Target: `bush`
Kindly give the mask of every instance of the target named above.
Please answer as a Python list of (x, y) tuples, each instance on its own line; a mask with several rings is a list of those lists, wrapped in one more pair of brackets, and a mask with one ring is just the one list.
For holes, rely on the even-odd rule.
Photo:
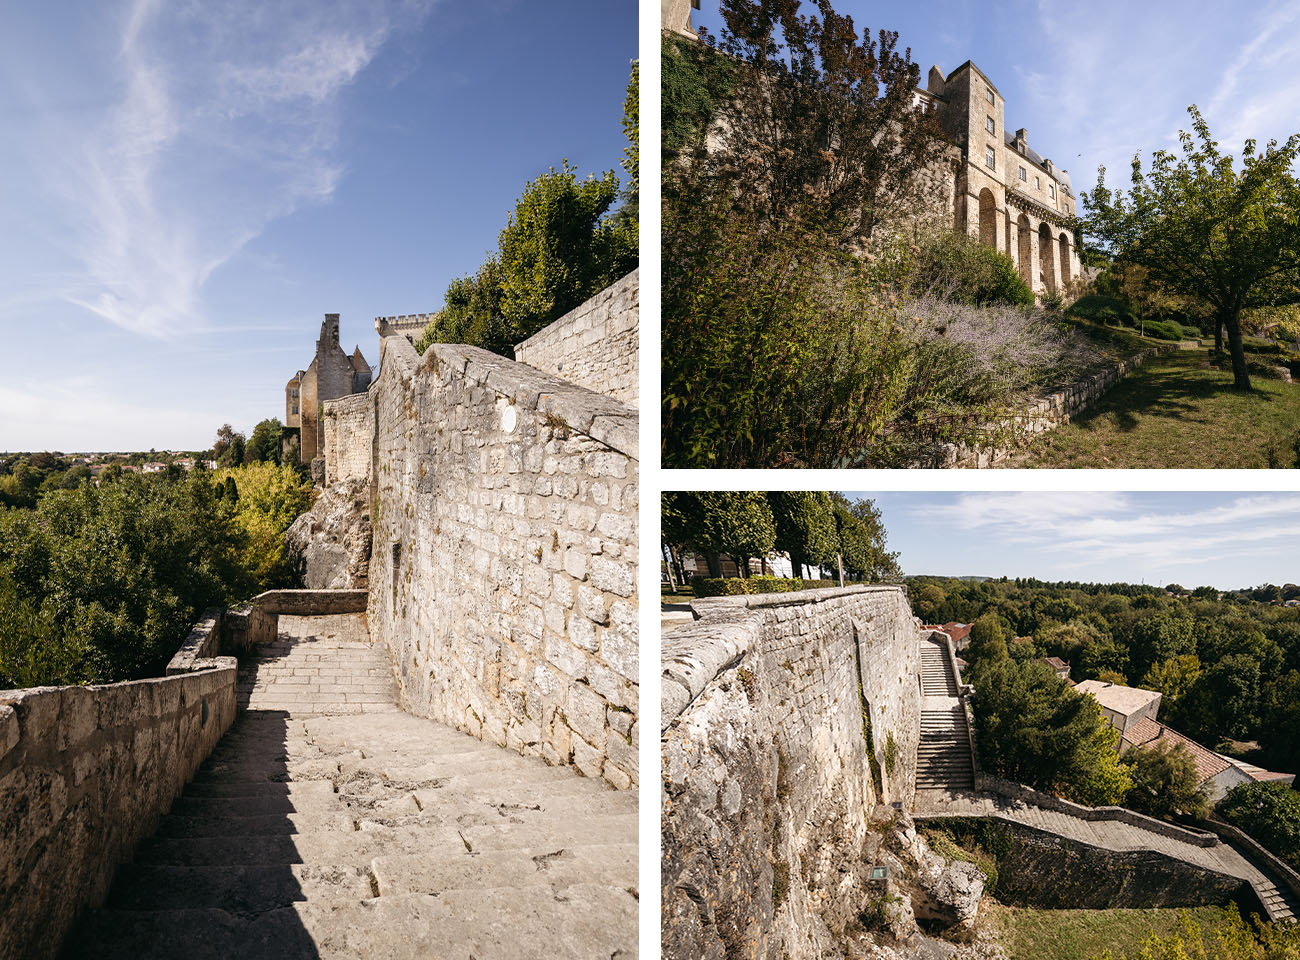
[[(727, 596), (791, 592), (804, 589), (805, 582), (797, 578), (780, 578), (772, 576), (753, 576), (748, 578), (713, 578), (695, 577), (691, 579), (690, 584), (697, 597)], [(814, 584), (819, 581), (809, 581)]]
[(1067, 313), (1093, 322), (1129, 326), (1137, 325), (1130, 306), (1122, 299), (1096, 294), (1090, 294), (1077, 300), (1068, 308)]
[(1222, 818), (1245, 832), (1272, 852), (1295, 868), (1300, 870), (1300, 795), (1288, 784), (1275, 782), (1241, 784), (1231, 789), (1218, 805), (1217, 812)]
[(983, 244), (971, 237), (951, 231), (943, 231), (923, 241), (912, 265), (910, 282), (916, 291), (933, 293), (963, 303), (980, 306), (995, 304), (1033, 306), (1036, 299), (1009, 256)]
[(1173, 341), (1181, 341), (1184, 337), (1182, 328), (1178, 323), (1156, 320), (1147, 320), (1142, 328), (1144, 336)]

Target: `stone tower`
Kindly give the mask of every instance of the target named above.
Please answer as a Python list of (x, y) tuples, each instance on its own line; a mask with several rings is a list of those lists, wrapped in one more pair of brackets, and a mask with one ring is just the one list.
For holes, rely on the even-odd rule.
[(339, 313), (325, 315), (316, 344), (315, 356), (307, 369), (299, 372), (286, 384), (285, 428), (298, 428), (300, 462), (309, 463), (318, 455), (322, 438), (320, 411), (324, 401), (364, 391), (369, 387), (373, 371), (357, 346), (352, 356), (342, 350), (339, 340)]

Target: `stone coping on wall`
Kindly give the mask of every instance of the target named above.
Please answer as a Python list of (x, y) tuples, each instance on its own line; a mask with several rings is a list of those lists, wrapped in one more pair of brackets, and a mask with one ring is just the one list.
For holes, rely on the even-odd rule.
[[(1171, 344), (1150, 347), (1132, 356), (1115, 362), (1095, 373), (1046, 396), (1026, 401), (1019, 410), (993, 425), (990, 429), (1010, 429), (1017, 437), (1010, 445), (1003, 447), (945, 443), (938, 446), (936, 452), (937, 465), (943, 468), (987, 468), (995, 465), (1024, 448), (1024, 441), (1068, 422), (1073, 415), (1087, 408), (1127, 375), (1152, 358), (1175, 351), (1178, 346)], [(935, 465), (929, 460), (919, 460), (908, 465), (914, 468), (923, 468)]]
[(1212, 847), (1221, 843), (1220, 836), (1183, 827), (1118, 806), (1089, 807), (1059, 798), (1020, 784), (976, 771), (975, 791), (995, 794), (1072, 816), (1083, 821), (1119, 821), (1167, 837), (1201, 847)]
[(793, 607), (829, 602), (840, 598), (871, 593), (901, 592), (903, 587), (883, 585), (861, 585), (848, 587), (823, 588), (782, 593), (701, 598), (690, 603), (697, 621), (676, 628), (663, 636), (661, 655), (661, 731), (666, 730), (718, 675), (741, 659), (760, 638), (765, 617), (772, 614), (784, 618), (794, 615)]
[[(533, 368), (477, 347), (457, 344), (433, 344), (426, 351), (421, 362), (426, 367), (445, 364), (468, 380), (493, 390), (525, 410), (535, 412), (553, 423), (589, 437), (634, 460), (639, 459), (637, 411), (611, 398), (544, 373)], [(400, 354), (402, 345), (415, 352), (403, 339), (396, 347)]]
[(1300, 873), (1263, 846), (1251, 836), (1233, 825), (1212, 818), (1204, 822), (1208, 829), (1224, 839), (1245, 848), (1249, 855), (1256, 859), (1257, 864), (1285, 884), (1298, 899), (1300, 899)]

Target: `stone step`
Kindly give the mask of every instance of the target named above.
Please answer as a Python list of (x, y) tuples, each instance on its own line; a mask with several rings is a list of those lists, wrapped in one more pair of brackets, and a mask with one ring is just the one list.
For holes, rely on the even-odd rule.
[(356, 830), (355, 819), (345, 813), (307, 811), (287, 814), (257, 814), (246, 816), (227, 814), (219, 816), (166, 816), (161, 820), (156, 836), (165, 838), (255, 837), (341, 831), (352, 832)]
[[(207, 797), (182, 795), (173, 804), (169, 815), (189, 818), (235, 817), (283, 815), (301, 812), (314, 812), (329, 811), (337, 813), (344, 812), (343, 800), (330, 790), (298, 794), (292, 797), (287, 794), (273, 795)], [(326, 782), (322, 782), (322, 786), (331, 786)]]
[(333, 784), (327, 780), (309, 780), (305, 781), (277, 782), (268, 781), (227, 783), (223, 781), (211, 782), (193, 782), (186, 786), (182, 797), (189, 799), (221, 798), (232, 799), (244, 799), (256, 797), (286, 798), (293, 800), (303, 797), (310, 801), (334, 799), (335, 793)]
[(381, 896), (428, 893), (436, 894), (455, 889), (481, 889), (501, 887), (547, 886), (558, 892), (577, 884), (597, 884), (623, 889), (637, 887), (637, 847), (635, 843), (564, 846), (455, 855), (434, 860), (422, 855), (381, 856), (374, 859), (370, 866)]
[(625, 891), (597, 885), (574, 885), (561, 902), (544, 887), (451, 891), (438, 896), (416, 895), (371, 898), (362, 902), (296, 903), (246, 919), (217, 909), (174, 911), (98, 911), (83, 928), (67, 956), (94, 956), (108, 960), (151, 960), (183, 956), (190, 960), (226, 960), (230, 957), (283, 958), (319, 957), (328, 960), (407, 960), (414, 957), (490, 960), (590, 960), (594, 957), (636, 956), (637, 949), (636, 897)]
[(358, 901), (374, 896), (370, 869), (365, 867), (336, 865), (323, 866), (312, 864), (181, 866), (150, 864), (127, 864), (120, 867), (107, 906), (119, 910), (177, 910), (213, 907), (236, 913), (259, 913), (301, 901), (320, 900)]
[(270, 865), (300, 863), (367, 863), (376, 857), (416, 850), (433, 861), (459, 854), (518, 849), (557, 849), (570, 845), (628, 844), (636, 837), (636, 819), (625, 816), (597, 816), (575, 823), (537, 825), (512, 823), (500, 817), (493, 823), (448, 826), (430, 819), (406, 818), (389, 826), (363, 819), (360, 830), (322, 831), (309, 833), (251, 836), (155, 837), (140, 843), (134, 862), (194, 866), (217, 865)]

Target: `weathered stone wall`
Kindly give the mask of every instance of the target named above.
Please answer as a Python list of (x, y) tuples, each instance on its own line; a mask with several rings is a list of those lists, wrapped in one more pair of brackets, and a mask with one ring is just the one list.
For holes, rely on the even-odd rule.
[(370, 395), (376, 404), (369, 615), (371, 636), (393, 650), (402, 707), (479, 736), (626, 788), (637, 780), (637, 425), (635, 411), (616, 401), (474, 347), (434, 344), (421, 358), (403, 337), (384, 337), (379, 378)]
[(919, 627), (900, 587), (851, 587), (803, 591), (796, 594), (716, 598), (693, 602), (698, 620), (663, 637), (663, 950), (665, 957), (730, 956), (765, 957), (819, 957), (868, 899), (867, 872), (883, 841), (876, 821), (890, 815), (889, 802), (912, 803), (920, 719)]
[(159, 820), (235, 718), (235, 659), (195, 660), (196, 672), (140, 681), (88, 687), (49, 687), (0, 692), (0, 939), (0, 952), (9, 957), (53, 957), (79, 911), (103, 903), (118, 864), (130, 858), (136, 842), (154, 831)]
[[(1248, 882), (1148, 850), (1113, 850), (1087, 844), (1010, 821), (998, 820), (994, 828), (1002, 838), (999, 844), (997, 897), (1006, 904), (1043, 909), (1175, 908), (1239, 902), (1252, 910), (1261, 909)], [(987, 840), (989, 827), (960, 819), (927, 819), (950, 830), (961, 841), (975, 835)]]
[(515, 359), (552, 375), (613, 398), (635, 409), (638, 403), (639, 270), (635, 270), (589, 300), (515, 347)]
[(326, 485), (353, 480), (368, 480), (371, 470), (370, 456), (374, 432), (374, 406), (365, 392), (326, 401), (323, 405), (324, 456), (326, 461)]

